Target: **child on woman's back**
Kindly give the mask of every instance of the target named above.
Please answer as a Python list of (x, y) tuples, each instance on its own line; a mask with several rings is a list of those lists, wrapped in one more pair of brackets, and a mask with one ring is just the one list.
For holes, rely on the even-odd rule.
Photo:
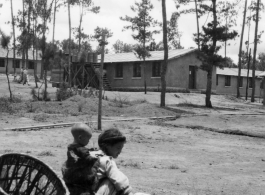
[(86, 124), (82, 123), (78, 123), (72, 126), (71, 132), (73, 137), (73, 142), (67, 146), (67, 161), (63, 164), (62, 171), (63, 177), (67, 186), (75, 191), (79, 189), (84, 192), (90, 191), (92, 186), (96, 179), (91, 172), (93, 171), (92, 168), (97, 160), (98, 159), (93, 157), (89, 154), (91, 150), (85, 147), (89, 142), (89, 141), (92, 136), (92, 132), (90, 128)]
[[(103, 152), (105, 156), (99, 157), (99, 165), (97, 175), (99, 181), (99, 185), (96, 191), (96, 195), (133, 195), (132, 190), (129, 184), (129, 181), (126, 175), (125, 175), (118, 169), (114, 159), (118, 157), (122, 150), (126, 141), (126, 138), (118, 129), (112, 128), (107, 130), (100, 134), (98, 140), (98, 144), (100, 148)], [(140, 193), (136, 193), (139, 194), (145, 195)]]

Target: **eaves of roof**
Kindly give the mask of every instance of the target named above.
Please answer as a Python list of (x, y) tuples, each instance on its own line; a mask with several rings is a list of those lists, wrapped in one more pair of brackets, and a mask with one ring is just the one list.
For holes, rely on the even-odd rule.
[[(238, 76), (238, 68), (226, 68), (220, 69), (222, 68), (217, 68), (216, 73), (218, 75), (233, 76)], [(247, 77), (247, 69), (241, 69), (241, 76), (243, 77)], [(261, 75), (259, 74), (264, 74), (265, 72), (261, 71), (255, 71), (255, 76), (258, 77)], [(249, 70), (249, 77), (252, 77), (252, 70)]]
[[(0, 58), (6, 58), (7, 53), (7, 49), (5, 49), (1, 47), (0, 48)], [(33, 55), (32, 50), (29, 50), (28, 54), (28, 58), (29, 60), (33, 60)], [(10, 49), (8, 53), (8, 58), (11, 59), (13, 58), (13, 49)], [(22, 55), (21, 55), (16, 52), (16, 59), (22, 59)], [(41, 53), (42, 52), (38, 51), (38, 60), (41, 60)], [(36, 51), (35, 53), (35, 59), (36, 57)]]

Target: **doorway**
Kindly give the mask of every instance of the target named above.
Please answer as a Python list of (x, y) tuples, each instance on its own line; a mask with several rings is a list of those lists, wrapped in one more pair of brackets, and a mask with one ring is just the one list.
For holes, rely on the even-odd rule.
[(196, 89), (196, 67), (194, 66), (189, 66), (189, 89)]

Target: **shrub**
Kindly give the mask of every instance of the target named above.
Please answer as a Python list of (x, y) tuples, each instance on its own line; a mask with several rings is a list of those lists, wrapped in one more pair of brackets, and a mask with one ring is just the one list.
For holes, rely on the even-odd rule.
[(38, 100), (38, 95), (36, 89), (32, 88), (30, 93), (32, 96), (33, 101), (34, 100)]
[(61, 83), (59, 88), (57, 89), (56, 93), (56, 97), (57, 101), (60, 101), (65, 100), (74, 95), (73, 92), (69, 89), (68, 84), (69, 83), (63, 82), (65, 83)]
[(48, 117), (50, 117), (46, 114), (36, 114), (38, 115), (34, 115), (33, 119), (36, 121), (42, 122), (46, 122)]
[(2, 112), (6, 112), (12, 114), (10, 113), (14, 113), (14, 110), (12, 106), (12, 102), (10, 101), (9, 97), (0, 97), (0, 111)]
[[(47, 101), (51, 101), (51, 99), (47, 90), (46, 92), (44, 88), (41, 92), (42, 98), (43, 100)], [(43, 98), (46, 97), (46, 99)], [(45, 93), (46, 93), (46, 94), (45, 95)]]
[(27, 112), (34, 113), (36, 110), (36, 108), (34, 108), (32, 103), (28, 103), (26, 104), (27, 108)]
[(131, 102), (129, 101), (127, 96), (123, 96), (119, 93), (117, 94), (116, 94), (114, 99), (112, 101), (115, 103), (117, 107), (124, 107), (122, 106), (127, 105)]
[(86, 103), (85, 101), (80, 101), (78, 104), (78, 112), (82, 112), (83, 108)]

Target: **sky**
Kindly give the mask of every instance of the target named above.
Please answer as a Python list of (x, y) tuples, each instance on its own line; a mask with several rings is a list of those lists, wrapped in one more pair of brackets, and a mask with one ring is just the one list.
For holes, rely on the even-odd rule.
[[(118, 40), (125, 42), (123, 43), (133, 44), (137, 43), (131, 36), (133, 32), (129, 30), (124, 31), (123, 27), (130, 24), (130, 23), (120, 20), (120, 17), (129, 16), (135, 16), (135, 13), (129, 8), (134, 4), (136, 0), (94, 0), (96, 6), (100, 6), (100, 11), (98, 14), (88, 13), (84, 16), (83, 27), (86, 34), (93, 34), (96, 27), (108, 28), (113, 32), (113, 36), (109, 40), (109, 44), (107, 47), (111, 52), (113, 49), (112, 45)], [(193, 39), (193, 34), (197, 32), (195, 14), (189, 14), (181, 15), (178, 23), (179, 29), (182, 33), (181, 42), (185, 49), (192, 47), (197, 48), (197, 47)], [(56, 16), (55, 40), (60, 40), (67, 39), (69, 36), (68, 16), (67, 7), (61, 7)], [(6, 23), (11, 20), (10, 4), (10, 0), (0, 0), (3, 5), (0, 9), (0, 28), (6, 33), (11, 33), (12, 29), (11, 24)], [(233, 59), (237, 64), (240, 39), (240, 36), (233, 41), (229, 41), (229, 45), (227, 48), (227, 56)], [(151, 13), (151, 16), (159, 21), (162, 21), (162, 13), (161, 0), (151, 0), (151, 3), (155, 6)], [(71, 19), (72, 27), (77, 27), (79, 22), (79, 7), (71, 7)], [(167, 12), (167, 19), (169, 20), (172, 13), (176, 11), (176, 8), (173, 0), (166, 0)], [(242, 26), (243, 9), (241, 9), (237, 16), (237, 25), (235, 28), (240, 35)], [(257, 53), (265, 52), (265, 34), (263, 34), (261, 38), (261, 42), (258, 46)], [(22, 8), (22, 0), (13, 0), (14, 14), (17, 14), (18, 10)], [(259, 31), (265, 31), (265, 13), (261, 12), (261, 16), (262, 18), (259, 24)], [(49, 24), (49, 30), (47, 36), (48, 41), (52, 41), (52, 20)], [(250, 42), (254, 42), (254, 34), (255, 26), (253, 22), (250, 31)], [(200, 25), (206, 24), (210, 19), (205, 16), (199, 20)], [(154, 37), (157, 43), (162, 41), (162, 32)], [(244, 41), (247, 40), (248, 27), (245, 27)], [(96, 42), (91, 42), (92, 48), (95, 49), (98, 43)], [(222, 47), (219, 54), (224, 56), (224, 47)], [(188, 6), (190, 6), (190, 7), (194, 6), (194, 2)], [(240, 5), (243, 7), (244, 2), (242, 1)], [(253, 44), (251, 44), (252, 50), (253, 52)], [(18, 34), (18, 30), (16, 30), (16, 34)], [(242, 49), (246, 49), (244, 45)]]

